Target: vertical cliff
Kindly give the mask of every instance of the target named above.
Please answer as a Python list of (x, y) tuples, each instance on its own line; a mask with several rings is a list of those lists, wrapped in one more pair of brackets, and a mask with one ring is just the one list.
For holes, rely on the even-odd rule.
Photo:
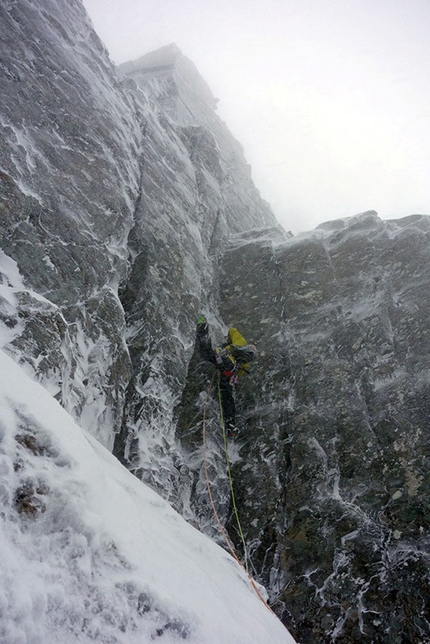
[(19, 360), (25, 361), (37, 378), (45, 383), (68, 410), (107, 445), (113, 443), (113, 434), (121, 423), (124, 390), (129, 378), (130, 364), (124, 338), (124, 314), (117, 296), (118, 283), (127, 275), (127, 238), (132, 225), (139, 185), (140, 129), (130, 101), (122, 90), (106, 51), (93, 30), (80, 1), (65, 2), (20, 0), (2, 3), (0, 14), (2, 91), (0, 96), (1, 132), (0, 162), (1, 246), (4, 252), (16, 261), (25, 284), (15, 283), (19, 303), (13, 314), (3, 302), (2, 318), (14, 332), (7, 349)]
[[(78, 0), (5, 1), (0, 8), (2, 94), (0, 98), (0, 340), (2, 348), (49, 391), (82, 427), (109, 448), (125, 466), (169, 500), (189, 522), (221, 542), (205, 485), (202, 446), (202, 411), (213, 369), (201, 361), (194, 347), (195, 320), (200, 313), (207, 315), (216, 344), (232, 324), (259, 347), (259, 359), (237, 389), (240, 437), (228, 446), (236, 498), (253, 573), (267, 586), (272, 606), (303, 643), (430, 642), (429, 597), (429, 343), (430, 218), (416, 215), (396, 222), (382, 222), (374, 211), (328, 224), (294, 238), (281, 229), (255, 187), (241, 147), (216, 114), (216, 101), (195, 67), (173, 44), (115, 70)], [(0, 431), (1, 454), (13, 453), (1, 489), (13, 525), (21, 525), (19, 513), (29, 489), (25, 477), (38, 458), (55, 458), (43, 442), (44, 430), (26, 420), (19, 433)], [(242, 547), (233, 517), (215, 385), (205, 402), (208, 470), (219, 515), (240, 552)], [(33, 497), (46, 497), (46, 486), (35, 487)]]
[[(231, 225), (238, 231), (273, 218), (267, 205), (259, 199), (238, 144), (231, 138), (231, 153), (248, 178), (245, 187), (228, 175), (214, 134), (198, 120), (177, 123), (164, 113), (151, 92), (126, 79), (113, 68), (79, 1), (5, 1), (0, 8), (1, 59), (0, 138), (0, 331), (1, 359), (0, 452), (1, 548), (3, 555), (0, 571), (0, 642), (107, 641), (118, 644), (147, 641), (236, 642), (243, 636), (248, 641), (293, 641), (280, 622), (263, 605), (246, 575), (225, 552), (184, 522), (160, 497), (128, 473), (87, 431), (120, 457), (137, 475), (171, 498), (180, 448), (171, 438), (173, 409), (185, 381), (197, 310), (214, 297), (218, 249), (226, 242)], [(237, 602), (241, 618), (228, 609)]]
[(243, 417), (243, 432), (234, 469), (235, 489), (253, 561), (270, 588), (273, 601), (301, 642), (429, 642), (429, 457), (430, 344), (429, 340), (430, 218), (418, 215), (383, 223), (373, 211), (350, 219), (327, 223), (311, 233), (277, 245), (262, 239), (253, 242), (241, 235), (230, 246), (223, 263), (221, 312), (225, 319), (234, 319), (241, 313), (245, 328), (263, 352), (251, 377), (238, 394)]
[[(233, 235), (223, 257), (220, 281), (220, 312), (223, 319), (238, 324), (247, 338), (259, 346), (260, 354), (251, 376), (241, 381), (237, 393), (241, 435), (229, 448), (236, 500), (251, 562), (270, 591), (272, 604), (301, 642), (429, 642), (429, 483), (429, 386), (430, 344), (428, 335), (430, 263), (430, 218), (418, 215), (383, 223), (373, 211), (326, 224), (313, 231), (285, 241), (267, 231)], [(202, 417), (192, 414), (201, 407), (211, 374), (194, 356), (181, 406), (177, 431), (190, 454), (192, 480), (187, 506), (207, 532), (218, 533), (205, 497), (202, 471), (198, 459)], [(210, 469), (221, 514), (238, 549), (242, 549), (224, 470), (216, 399), (209, 403)]]
[(175, 439), (173, 413), (183, 391), (194, 343), (195, 321), (203, 310), (217, 327), (224, 328), (218, 312), (219, 292), (218, 282), (219, 268), (230, 234), (258, 227), (277, 225), (269, 206), (262, 200), (252, 181), (250, 169), (245, 160), (240, 146), (217, 115), (215, 99), (194, 66), (174, 44), (120, 67), (126, 75), (126, 86), (144, 130), (140, 195), (135, 214), (135, 224), (129, 236), (130, 274), (120, 293), (126, 316), (128, 344), (134, 372), (127, 393), (127, 408), (122, 429), (115, 442), (115, 453), (129, 468), (180, 507), (183, 490), (179, 483), (184, 459), (181, 446)]

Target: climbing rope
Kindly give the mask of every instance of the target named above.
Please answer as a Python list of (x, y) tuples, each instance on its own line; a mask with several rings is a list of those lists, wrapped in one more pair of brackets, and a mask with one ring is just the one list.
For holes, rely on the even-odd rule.
[(233, 546), (223, 525), (222, 524), (217, 511), (213, 497), (209, 478), (206, 451), (206, 412), (207, 404), (212, 387), (216, 372), (216, 370), (213, 375), (208, 389), (206, 393), (206, 397), (203, 406), (202, 430), (203, 438), (203, 453), (204, 469), (207, 489), (214, 515), (227, 546), (231, 554), (242, 567), (242, 565), (235, 552)]
[(227, 470), (229, 480), (232, 504), (235, 517), (242, 543), (243, 547), (245, 564), (243, 565), (248, 573), (248, 563), (247, 548), (239, 517), (235, 497), (230, 462), (228, 452), (226, 431), (222, 403), (220, 385), (220, 375), (218, 372), (218, 397), (222, 430), (223, 436)]
[[(212, 493), (209, 477), (206, 452), (206, 412), (207, 404), (214, 381), (216, 370), (213, 375), (208, 388), (203, 406), (202, 424), (203, 444), (203, 456), (206, 485), (213, 512), (221, 532), (231, 555), (247, 575), (253, 588), (261, 601), (271, 613), (275, 614), (259, 591), (255, 581), (251, 576), (248, 570), (242, 563), (236, 553), (229, 537), (220, 519), (217, 511)], [(246, 554), (246, 547), (243, 534), (238, 517), (237, 509), (234, 497), (234, 493), (228, 454), (227, 443), (219, 387), (219, 380), (218, 383), (218, 389), (220, 404), (224, 443), (226, 454), (228, 473), (230, 481), (230, 487), (232, 495), (232, 500), (235, 511), (236, 518), (238, 523), (245, 552)]]

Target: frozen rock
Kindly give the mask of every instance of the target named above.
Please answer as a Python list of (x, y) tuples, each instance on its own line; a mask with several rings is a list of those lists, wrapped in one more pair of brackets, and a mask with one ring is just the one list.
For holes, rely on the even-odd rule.
[[(429, 334), (430, 218), (420, 214), (384, 223), (374, 211), (323, 224), (313, 231), (293, 237), (281, 229), (255, 187), (241, 147), (216, 114), (216, 100), (194, 66), (173, 44), (115, 70), (78, 0), (4, 1), (0, 8), (0, 33), (2, 40), (0, 115), (0, 345), (61, 405), (142, 480), (161, 493), (190, 522), (221, 543), (222, 539), (208, 499), (202, 462), (202, 407), (206, 405), (208, 470), (219, 515), (240, 553), (241, 545), (234, 525), (216, 392), (207, 393), (214, 369), (202, 363), (194, 348), (194, 329), (198, 313), (207, 315), (215, 343), (220, 344), (232, 324), (260, 349), (259, 359), (237, 391), (241, 437), (229, 448), (234, 488), (252, 569), (269, 591), (271, 605), (302, 642), (426, 642), (430, 634), (428, 589), (430, 339)], [(6, 465), (0, 495), (23, 518), (51, 516), (44, 483), (26, 481), (19, 469)], [(129, 594), (112, 588), (127, 614), (133, 601), (163, 622), (167, 597), (154, 604), (131, 585)], [(47, 445), (19, 432), (3, 444), (29, 456), (52, 458)], [(32, 601), (38, 616), (51, 597), (43, 588), (34, 595), (20, 594), (19, 587), (13, 598), (21, 615)], [(70, 552), (85, 550), (79, 561), (88, 577), (112, 564), (94, 568), (90, 550), (77, 535)], [(96, 556), (106, 556), (103, 544), (90, 525)], [(190, 619), (186, 629), (157, 635), (191, 638)], [(72, 462), (66, 455), (58, 460), (65, 473)], [(109, 604), (105, 627), (114, 611), (115, 600)], [(25, 630), (14, 635), (18, 642), (27, 637)], [(44, 639), (41, 625), (33, 640)]]
[[(58, 398), (95, 434), (107, 445), (111, 445), (122, 418), (123, 393), (129, 378), (130, 364), (123, 333), (124, 319), (122, 307), (116, 295), (118, 284), (127, 274), (127, 236), (133, 222), (134, 205), (138, 196), (140, 129), (130, 102), (123, 91), (104, 47), (94, 32), (80, 1), (47, 1), (40, 5), (29, 0), (5, 1), (0, 8), (0, 32), (2, 40), (2, 90), (0, 98), (0, 212), (0, 231), (3, 251), (16, 261), (26, 288), (44, 297), (45, 303), (30, 304), (31, 295), (21, 295), (19, 308), (20, 336), (15, 338), (14, 347), (20, 350), (21, 359), (32, 365), (35, 375), (47, 384), (47, 370), (52, 376), (51, 389), (59, 388)], [(88, 382), (97, 402), (92, 401), (94, 413), (83, 412), (86, 403)]]

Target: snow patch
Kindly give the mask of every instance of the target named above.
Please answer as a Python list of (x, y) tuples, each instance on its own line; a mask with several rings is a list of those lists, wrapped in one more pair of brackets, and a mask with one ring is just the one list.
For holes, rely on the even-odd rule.
[(170, 644), (182, 640), (202, 644), (256, 643), (286, 644), (295, 642), (282, 625), (260, 601), (245, 574), (228, 554), (188, 524), (158, 495), (135, 478), (104, 448), (91, 436), (77, 426), (68, 414), (41, 386), (29, 379), (18, 366), (2, 351), (0, 357), (0, 496), (2, 500), (0, 543), (2, 555), (0, 605), (1, 612), (0, 641), (9, 643), (48, 644), (103, 641), (130, 644), (160, 640)]

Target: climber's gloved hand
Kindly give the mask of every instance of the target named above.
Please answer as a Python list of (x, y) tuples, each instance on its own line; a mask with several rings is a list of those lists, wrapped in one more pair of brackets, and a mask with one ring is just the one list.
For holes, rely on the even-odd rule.
[(208, 333), (208, 324), (206, 319), (204, 316), (200, 316), (197, 321), (196, 333), (200, 336), (204, 335)]

